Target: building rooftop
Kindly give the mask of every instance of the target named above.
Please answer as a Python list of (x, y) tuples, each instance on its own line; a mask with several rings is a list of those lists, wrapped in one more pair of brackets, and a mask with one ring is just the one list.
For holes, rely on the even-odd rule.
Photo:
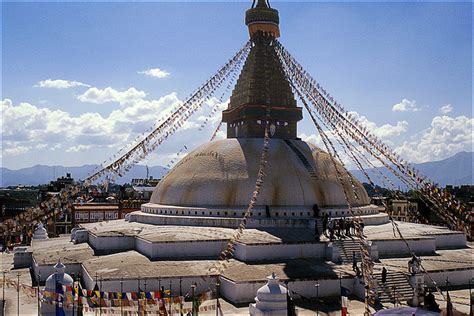
[(115, 210), (119, 208), (119, 204), (96, 203), (95, 203), (91, 203), (93, 204), (74, 204), (75, 211), (76, 210)]
[(70, 240), (70, 235), (52, 238), (41, 240), (33, 240), (29, 249), (33, 252), (33, 257), (37, 264), (42, 265), (52, 265), (56, 264), (59, 257), (65, 265), (79, 263), (94, 257), (94, 251), (87, 243), (77, 244), (73, 244)]
[(128, 251), (126, 252), (102, 256), (83, 261), (84, 267), (91, 276), (96, 274), (104, 280), (110, 279), (129, 278), (135, 279), (140, 275), (148, 278), (171, 277), (201, 276), (209, 274), (208, 272), (215, 262), (214, 260), (184, 261), (151, 261), (145, 256), (135, 251)]

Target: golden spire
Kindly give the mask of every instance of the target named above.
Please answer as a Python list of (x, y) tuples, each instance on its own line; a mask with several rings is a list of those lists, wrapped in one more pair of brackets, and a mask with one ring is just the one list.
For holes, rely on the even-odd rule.
[(268, 0), (258, 0), (258, 1), (255, 7), (255, 0), (254, 0), (251, 8), (246, 11), (246, 17), (245, 22), (249, 29), (249, 34), (252, 39), (256, 34), (262, 33), (274, 37), (280, 37), (279, 24), (279, 18), (278, 11), (272, 8), (270, 8)]

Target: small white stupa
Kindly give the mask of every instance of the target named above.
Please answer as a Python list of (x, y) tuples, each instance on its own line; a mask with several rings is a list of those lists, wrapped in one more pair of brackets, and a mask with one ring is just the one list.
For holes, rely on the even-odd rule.
[(250, 304), (249, 308), (249, 312), (251, 316), (263, 315), (276, 315), (274, 316), (282, 315), (287, 316), (287, 290), (284, 286), (280, 284), (279, 278), (273, 272), (272, 275), (268, 276), (267, 279), (268, 280), (267, 284), (257, 290), (257, 295), (255, 298), (256, 303)]
[(48, 235), (47, 231), (42, 223), (39, 223), (37, 227), (34, 231), (32, 238), (34, 240), (42, 240), (50, 238), (48, 236)]
[[(58, 293), (58, 288), (63, 285), (72, 286), (74, 282), (72, 278), (69, 274), (65, 273), (66, 266), (58, 259), (58, 263), (54, 266), (55, 272), (46, 279), (45, 286), (45, 292), (50, 293)], [(62, 302), (65, 302), (64, 295), (62, 300), (60, 299), (51, 299), (49, 295), (45, 295), (45, 299), (50, 301), (49, 302), (41, 304), (41, 308), (40, 313), (41, 316), (57, 316), (57, 311), (56, 309), (59, 305), (64, 311), (65, 315), (73, 315), (73, 308), (65, 305), (67, 304), (62, 305)], [(57, 304), (61, 303), (61, 305)]]

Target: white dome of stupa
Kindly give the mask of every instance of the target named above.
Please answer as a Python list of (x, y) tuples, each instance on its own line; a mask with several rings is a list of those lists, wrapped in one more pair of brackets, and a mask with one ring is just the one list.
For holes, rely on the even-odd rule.
[[(185, 157), (159, 182), (150, 199), (150, 204), (200, 207), (204, 206), (239, 207), (247, 205), (255, 188), (255, 181), (259, 169), (263, 142), (263, 138), (232, 138), (209, 142), (200, 146)], [(311, 207), (316, 203), (319, 207), (342, 206), (347, 205), (343, 189), (329, 155), (312, 144), (297, 140), (270, 139), (265, 182), (256, 205), (283, 206), (306, 206)], [(352, 206), (370, 205), (370, 200), (362, 184), (352, 176), (353, 188), (347, 177), (344, 177), (344, 186)], [(344, 166), (337, 164), (339, 171), (344, 173)], [(354, 195), (353, 191), (357, 191), (357, 199)]]

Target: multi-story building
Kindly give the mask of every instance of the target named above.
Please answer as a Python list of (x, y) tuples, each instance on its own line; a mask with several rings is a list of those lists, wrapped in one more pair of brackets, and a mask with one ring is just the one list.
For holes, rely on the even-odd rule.
[(388, 209), (387, 212), (391, 215), (394, 220), (400, 221), (404, 221), (406, 222), (411, 221), (415, 218), (414, 214), (418, 213), (418, 203), (414, 201), (406, 199), (394, 199), (389, 201)]
[(84, 223), (88, 223), (113, 220), (117, 219), (122, 218), (119, 203), (95, 203), (74, 203), (72, 213), (73, 224), (73, 228), (79, 224)]

